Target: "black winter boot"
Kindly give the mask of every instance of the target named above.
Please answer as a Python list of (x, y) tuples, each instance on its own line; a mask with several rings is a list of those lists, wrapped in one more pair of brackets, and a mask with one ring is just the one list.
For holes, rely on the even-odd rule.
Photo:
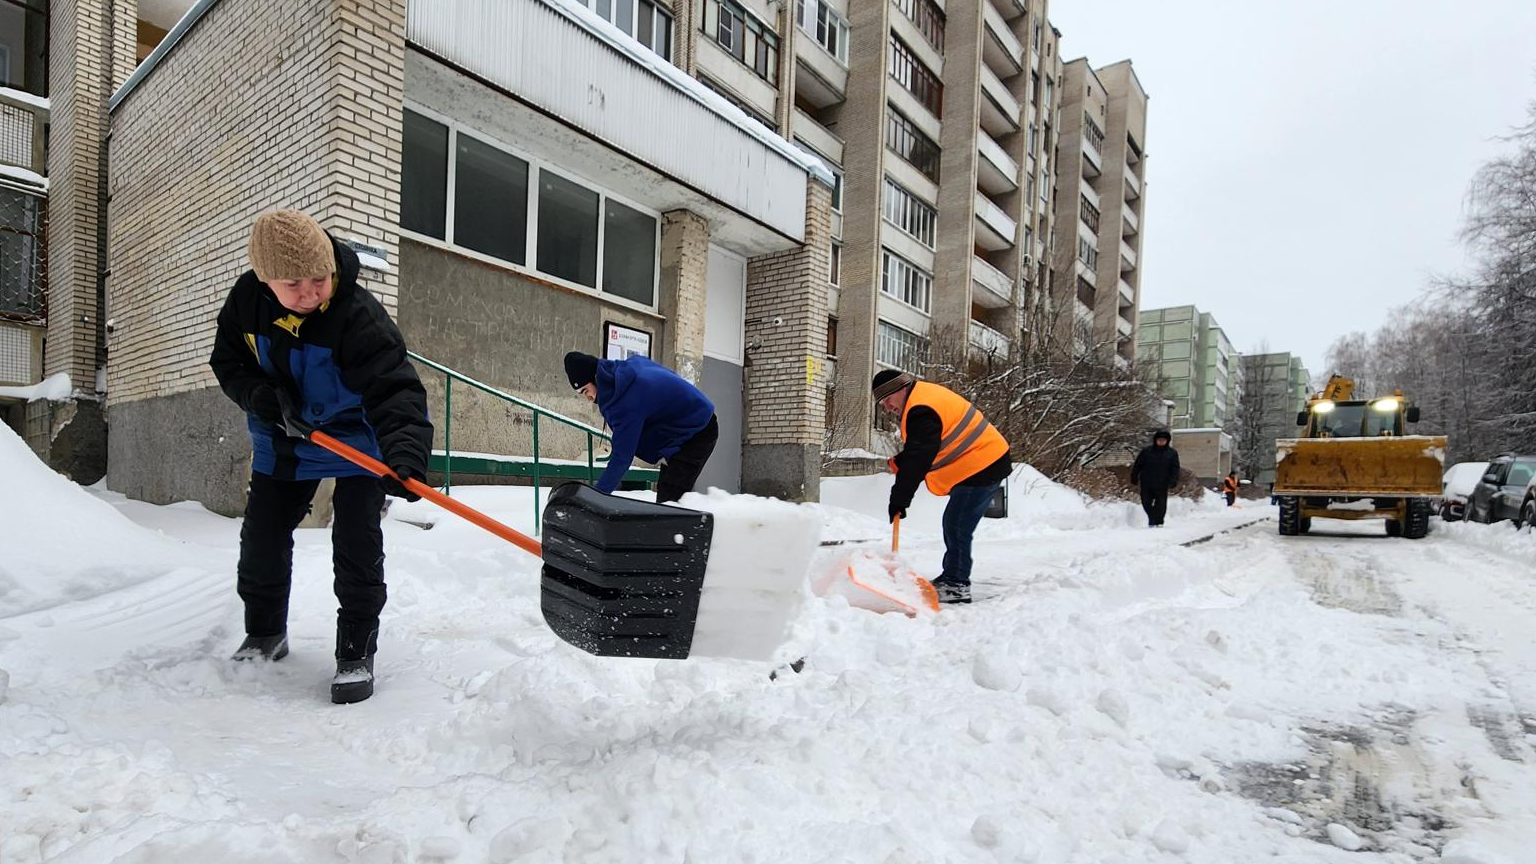
[(331, 699), (334, 704), (350, 704), (363, 701), (373, 696), (373, 676), (374, 659), (372, 655), (360, 660), (338, 660), (336, 673), (331, 688)]
[(276, 661), (286, 657), (289, 651), (286, 633), (269, 636), (247, 636), (235, 653), (231, 656), (231, 660), (238, 662), (261, 661)]

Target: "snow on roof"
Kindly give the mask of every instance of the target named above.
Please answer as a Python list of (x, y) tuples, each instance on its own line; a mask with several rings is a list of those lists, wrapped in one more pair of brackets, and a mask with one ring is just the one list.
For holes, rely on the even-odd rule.
[(20, 90), (8, 87), (0, 86), (0, 96), (15, 100), (45, 110), (50, 110), (50, 101), (47, 97), (43, 97)]
[(761, 124), (722, 96), (654, 52), (576, 0), (542, 0), (547, 4), (696, 101), (796, 164), (829, 187), (835, 186), (835, 175), (821, 158), (784, 138)]
[(57, 373), (36, 384), (27, 386), (12, 386), (0, 387), (0, 398), (22, 399), (28, 402), (42, 400), (60, 401), (69, 399), (73, 391), (70, 378), (67, 373)]

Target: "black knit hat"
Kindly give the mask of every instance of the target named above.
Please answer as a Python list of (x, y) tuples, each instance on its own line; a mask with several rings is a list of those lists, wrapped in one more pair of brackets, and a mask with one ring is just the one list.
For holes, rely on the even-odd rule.
[(875, 400), (879, 401), (915, 383), (915, 379), (911, 374), (892, 370), (882, 370), (874, 375), (872, 382), (872, 392)]
[(599, 361), (597, 357), (579, 351), (571, 351), (564, 356), (564, 368), (573, 389), (580, 389), (587, 384), (594, 382)]

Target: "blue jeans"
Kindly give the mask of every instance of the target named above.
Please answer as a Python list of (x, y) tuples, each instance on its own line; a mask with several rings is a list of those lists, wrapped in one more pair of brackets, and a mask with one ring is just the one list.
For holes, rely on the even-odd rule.
[(939, 580), (947, 583), (969, 585), (973, 561), (971, 552), (974, 533), (1001, 482), (985, 486), (956, 486), (949, 493), (949, 499), (942, 518), (942, 529), (946, 549), (943, 559), (943, 568)]

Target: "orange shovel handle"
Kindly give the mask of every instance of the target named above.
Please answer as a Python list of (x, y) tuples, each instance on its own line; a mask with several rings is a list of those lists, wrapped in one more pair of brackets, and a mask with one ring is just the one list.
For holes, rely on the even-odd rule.
[(892, 527), (893, 527), (892, 542), (892, 551), (895, 552), (899, 551), (900, 524), (901, 520), (900, 514), (893, 518)]
[[(403, 485), (410, 491), (446, 509), (530, 553), (542, 560), (542, 547), (539, 542), (446, 495), (418, 480), (413, 478), (403, 481)], [(307, 436), (308, 440), (379, 476), (401, 480), (398, 476), (383, 463), (323, 432), (312, 431)]]

